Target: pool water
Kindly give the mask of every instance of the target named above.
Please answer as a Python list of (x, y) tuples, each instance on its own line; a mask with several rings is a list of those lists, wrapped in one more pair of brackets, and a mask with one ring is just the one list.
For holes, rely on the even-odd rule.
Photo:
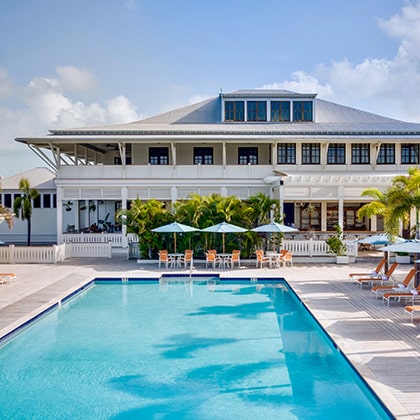
[(0, 348), (0, 417), (10, 419), (314, 419), (376, 419), (391, 418), (374, 397), (285, 283), (274, 284), (246, 283), (227, 284), (210, 279), (195, 281), (168, 280), (161, 283), (97, 284), (44, 317)]

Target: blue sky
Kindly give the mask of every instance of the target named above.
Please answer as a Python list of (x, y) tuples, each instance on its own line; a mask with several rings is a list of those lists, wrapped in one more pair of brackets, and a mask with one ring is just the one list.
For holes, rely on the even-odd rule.
[(129, 122), (218, 95), (220, 89), (227, 92), (239, 89), (262, 88), (282, 88), (300, 92), (317, 93), (320, 98), (399, 119), (420, 122), (420, 0), (355, 0), (348, 2), (333, 0), (302, 0), (298, 2), (273, 0), (250, 1), (246, 0), (70, 0), (0, 0), (0, 175), (9, 176), (44, 164), (41, 160), (24, 146), (14, 141), (16, 137), (47, 134), (49, 129)]

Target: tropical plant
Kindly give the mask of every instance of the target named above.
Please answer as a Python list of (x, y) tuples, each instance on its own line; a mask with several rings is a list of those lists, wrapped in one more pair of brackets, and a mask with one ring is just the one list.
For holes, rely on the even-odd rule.
[(1, 204), (0, 205), (0, 222), (4, 220), (7, 224), (10, 230), (13, 226), (14, 222), (14, 214), (7, 208)]
[[(277, 214), (277, 202), (262, 194), (250, 197), (248, 201), (242, 201), (234, 196), (224, 197), (218, 194), (213, 194), (209, 196), (202, 196), (193, 192), (187, 199), (178, 201), (167, 211), (165, 203), (155, 200), (151, 200), (144, 203), (138, 198), (132, 201), (129, 210), (120, 209), (116, 214), (116, 222), (127, 226), (127, 233), (135, 233), (139, 238), (139, 248), (142, 256), (154, 256), (159, 249), (167, 249), (172, 245), (173, 235), (163, 235), (150, 231), (152, 229), (174, 221), (200, 228), (205, 228), (224, 221), (242, 226), (249, 229), (256, 227), (256, 217), (259, 224), (269, 220), (269, 216), (272, 211)], [(204, 233), (194, 233), (196, 234), (177, 235), (177, 243), (180, 249), (189, 249), (193, 246), (190, 241), (194, 240), (195, 255), (204, 255), (205, 250), (221, 247), (222, 235), (211, 235)], [(240, 248), (244, 257), (251, 256), (261, 238), (256, 232), (246, 232), (238, 238), (238, 234), (226, 234), (226, 249), (233, 249)]]
[(39, 193), (37, 189), (31, 187), (28, 179), (22, 178), (19, 183), (19, 188), (21, 195), (14, 200), (13, 206), (13, 210), (16, 216), (17, 217), (23, 220), (27, 220), (27, 245), (30, 246), (31, 240), (31, 229), (32, 207), (32, 201), (39, 197)]
[(407, 221), (412, 210), (414, 207), (416, 218), (415, 235), (416, 239), (420, 239), (420, 169), (413, 167), (408, 170), (408, 176), (403, 175), (394, 177), (392, 182), (392, 186), (387, 190), (389, 208), (385, 214), (385, 222), (389, 233), (393, 235), (397, 235), (399, 230), (400, 222)]
[(329, 247), (329, 252), (334, 254), (338, 256), (341, 256), (346, 255), (346, 244), (342, 241), (342, 237), (343, 233), (341, 228), (339, 224), (335, 225), (336, 234), (332, 236), (331, 236), (327, 239), (325, 241)]
[(150, 230), (156, 227), (173, 221), (173, 217), (165, 208), (165, 204), (155, 199), (142, 202), (138, 197), (132, 201), (129, 209), (121, 209), (116, 212), (116, 217), (117, 222), (127, 226), (127, 233), (133, 233), (137, 235), (139, 239), (139, 247), (140, 255), (151, 257), (157, 253), (159, 249), (164, 249), (165, 239), (162, 235), (153, 232)]
[(383, 215), (386, 213), (388, 202), (387, 194), (375, 188), (368, 188), (361, 193), (361, 197), (370, 197), (374, 200), (365, 204), (359, 208), (357, 215), (359, 220), (365, 217), (370, 218), (375, 215)]
[(274, 213), (277, 220), (278, 216), (278, 204), (277, 200), (272, 199), (263, 193), (259, 193), (254, 196), (250, 197), (247, 201), (248, 209), (248, 216), (252, 221), (254, 225), (253, 227), (269, 223), (271, 219), (271, 214)]

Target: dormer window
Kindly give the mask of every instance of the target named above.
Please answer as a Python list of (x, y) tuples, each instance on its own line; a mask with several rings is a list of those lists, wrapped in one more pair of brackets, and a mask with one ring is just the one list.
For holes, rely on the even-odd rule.
[(313, 105), (312, 101), (293, 101), (293, 121), (312, 121), (313, 119)]
[(225, 101), (225, 121), (244, 121), (244, 101)]
[(286, 122), (290, 121), (290, 101), (271, 101), (271, 121), (276, 122)]
[(267, 121), (267, 106), (266, 101), (247, 101), (247, 121)]
[(221, 94), (221, 119), (225, 122), (247, 122), (251, 123), (260, 122), (277, 123), (314, 122), (315, 106), (314, 100), (317, 94), (301, 94), (287, 91), (245, 90), (226, 94)]

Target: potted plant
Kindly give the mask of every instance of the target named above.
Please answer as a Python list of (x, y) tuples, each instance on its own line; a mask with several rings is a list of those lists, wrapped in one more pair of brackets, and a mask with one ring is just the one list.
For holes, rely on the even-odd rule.
[(346, 245), (342, 240), (342, 231), (340, 225), (335, 225), (336, 234), (330, 237), (325, 241), (329, 248), (328, 252), (334, 254), (336, 257), (336, 264), (344, 264), (349, 263), (349, 256), (345, 254), (347, 250)]
[(410, 256), (408, 253), (404, 252), (397, 252), (395, 257), (395, 261), (401, 264), (410, 264), (411, 260)]

